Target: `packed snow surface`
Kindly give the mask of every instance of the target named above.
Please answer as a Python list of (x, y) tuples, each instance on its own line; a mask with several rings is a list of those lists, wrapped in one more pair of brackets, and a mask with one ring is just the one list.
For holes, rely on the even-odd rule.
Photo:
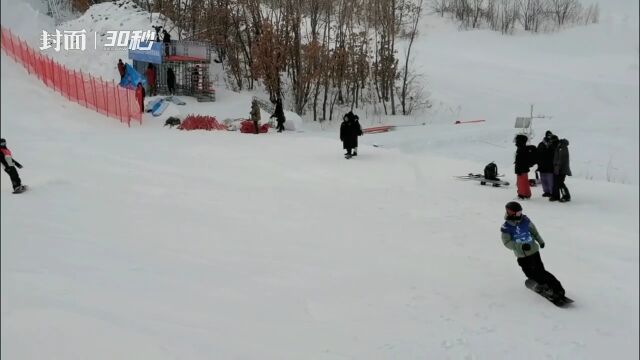
[[(247, 118), (252, 94), (239, 94), (219, 88), (215, 103), (198, 103), (186, 96), (186, 107), (171, 105), (162, 118), (145, 115), (143, 125), (128, 127), (68, 101), (44, 86), (3, 53), (1, 57), (1, 133), (24, 168), (18, 171), (30, 190), (13, 196), (8, 176), (1, 176), (1, 355), (3, 359), (565, 359), (638, 359), (638, 80), (637, 15), (625, 21), (614, 6), (600, 25), (570, 29), (561, 33), (507, 37), (484, 31), (459, 32), (441, 19), (428, 17), (416, 60), (426, 74), (434, 102), (432, 110), (412, 120), (428, 124), (360, 138), (359, 157), (345, 161), (335, 129), (296, 125), (297, 131), (257, 135), (220, 131), (181, 131), (162, 127), (167, 116), (193, 113), (214, 115), (219, 119)], [(514, 117), (526, 115), (531, 101), (537, 111), (554, 117), (536, 122), (536, 143), (547, 128), (569, 139), (574, 175), (566, 180), (573, 196), (570, 204), (549, 203), (537, 187), (523, 210), (537, 226), (547, 245), (540, 253), (547, 269), (559, 278), (575, 305), (562, 310), (524, 287), (524, 277), (513, 254), (499, 240), (505, 203), (515, 198), (515, 187), (493, 188), (453, 177), (479, 171), (493, 159), (512, 184)], [(363, 126), (405, 119), (371, 117), (361, 114)], [(485, 117), (486, 123), (454, 125), (452, 121)], [(79, 54), (78, 67), (87, 60)]]

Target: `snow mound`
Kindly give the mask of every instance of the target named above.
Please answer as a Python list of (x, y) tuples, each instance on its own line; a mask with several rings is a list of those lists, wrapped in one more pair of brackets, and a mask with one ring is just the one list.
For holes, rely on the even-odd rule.
[(154, 30), (152, 26), (162, 26), (170, 32), (173, 38), (177, 38), (177, 33), (172, 22), (161, 14), (157, 13), (152, 14), (129, 0), (118, 0), (111, 2), (92, 5), (81, 17), (62, 23), (56, 29), (76, 31), (86, 30), (87, 34), (86, 51), (62, 51), (56, 52), (53, 48), (46, 51), (54, 58), (72, 68), (89, 72), (94, 75), (107, 79), (120, 80), (116, 65), (119, 58), (128, 63), (128, 51), (108, 48), (103, 47), (109, 41), (107, 32), (116, 30), (141, 31)]

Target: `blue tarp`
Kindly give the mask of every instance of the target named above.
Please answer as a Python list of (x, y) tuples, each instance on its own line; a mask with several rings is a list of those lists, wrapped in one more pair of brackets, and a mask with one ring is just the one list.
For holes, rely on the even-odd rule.
[(147, 81), (145, 77), (137, 72), (129, 63), (125, 63), (125, 75), (119, 84), (120, 86), (131, 89), (135, 89), (140, 81), (144, 87), (147, 85)]

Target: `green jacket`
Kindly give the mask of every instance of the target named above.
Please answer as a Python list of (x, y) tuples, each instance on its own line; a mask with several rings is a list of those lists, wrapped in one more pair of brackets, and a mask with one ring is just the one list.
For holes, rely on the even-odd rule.
[[(519, 258), (525, 257), (533, 254), (539, 251), (539, 244), (544, 244), (544, 240), (542, 238), (533, 222), (529, 219), (530, 222), (529, 227), (529, 231), (534, 241), (529, 244), (531, 248), (527, 251), (524, 251), (521, 244), (516, 243), (512, 238), (511, 234), (505, 232), (501, 232), (502, 241), (505, 246), (513, 251), (515, 255)], [(506, 220), (506, 215), (505, 217), (506, 223), (513, 225), (517, 225), (521, 220)]]
[(251, 106), (251, 113), (250, 111), (251, 120), (255, 122), (259, 122), (261, 119), (260, 113), (260, 109), (258, 105), (257, 101), (253, 100)]

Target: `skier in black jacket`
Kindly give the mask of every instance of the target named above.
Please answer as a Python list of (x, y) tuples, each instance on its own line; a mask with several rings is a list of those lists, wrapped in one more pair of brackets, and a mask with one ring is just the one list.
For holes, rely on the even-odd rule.
[(566, 176), (571, 176), (569, 149), (568, 150), (569, 141), (565, 139), (558, 140), (557, 136), (553, 136), (552, 141), (557, 144), (555, 150), (553, 163), (554, 167), (554, 186), (552, 196), (548, 199), (551, 201), (567, 202), (571, 200), (571, 195), (565, 183)]
[(272, 118), (276, 117), (278, 133), (279, 132), (281, 132), (285, 130), (284, 126), (284, 122), (286, 121), (283, 109), (282, 101), (279, 97), (276, 102), (275, 110), (271, 117)]
[(528, 174), (530, 170), (531, 162), (530, 150), (526, 145), (528, 139), (526, 135), (518, 134), (515, 139), (515, 143), (517, 148), (515, 158), (515, 173), (517, 177), (517, 182), (516, 180), (518, 198), (523, 199), (529, 199), (531, 196), (530, 184), (529, 183)]
[(358, 141), (358, 137), (363, 135), (362, 127), (361, 126), (359, 122), (359, 117), (351, 112), (350, 111), (352, 122), (353, 130), (355, 134), (355, 139), (354, 137), (355, 142), (354, 145), (353, 156), (357, 156)]
[(172, 68), (168, 68), (167, 71), (167, 82), (168, 90), (171, 95), (174, 95), (175, 93), (176, 77), (174, 72)]
[(6, 141), (3, 137), (0, 141), (0, 150), (2, 154), (0, 161), (5, 171), (10, 177), (14, 191), (15, 193), (23, 188), (19, 175), (15, 167), (22, 169), (22, 165), (16, 160), (12, 157), (12, 153), (6, 146)]

